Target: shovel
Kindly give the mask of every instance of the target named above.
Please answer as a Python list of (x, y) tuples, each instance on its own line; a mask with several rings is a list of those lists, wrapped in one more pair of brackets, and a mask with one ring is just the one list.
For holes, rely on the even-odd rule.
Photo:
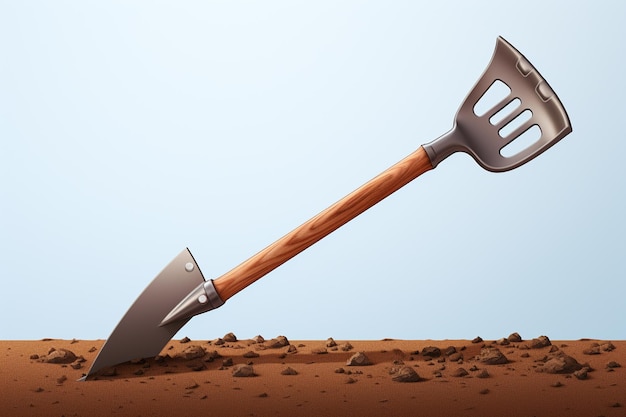
[[(105, 367), (110, 367), (134, 359), (153, 357), (159, 354), (168, 341), (195, 315), (217, 308), (234, 295), (427, 171), (435, 168), (443, 159), (456, 152), (467, 152), (485, 169), (496, 172), (508, 171), (526, 163), (552, 146), (572, 131), (570, 121), (558, 97), (539, 73), (524, 56), (505, 40), (499, 37), (490, 63), (457, 112), (452, 130), (420, 148), (342, 199), (225, 274), (214, 280), (205, 280), (196, 262), (188, 249), (183, 250), (144, 290), (121, 320), (103, 346), (83, 380)], [(518, 142), (522, 142), (522, 147), (510, 147)]]

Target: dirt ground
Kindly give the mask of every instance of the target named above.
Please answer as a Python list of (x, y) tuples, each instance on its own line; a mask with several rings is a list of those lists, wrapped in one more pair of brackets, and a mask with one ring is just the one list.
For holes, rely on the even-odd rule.
[(103, 344), (102, 340), (78, 340), (0, 341), (0, 416), (24, 416), (90, 417), (105, 416), (345, 416), (491, 416), (530, 417), (587, 416), (626, 417), (626, 341), (604, 341), (584, 339), (573, 341), (551, 341), (547, 337), (522, 339), (515, 334), (497, 341), (467, 340), (386, 340), (374, 341), (318, 340), (294, 341), (279, 337), (239, 340), (232, 334), (210, 341), (172, 340), (158, 357), (134, 361), (104, 370), (85, 381), (78, 381), (87, 371)]

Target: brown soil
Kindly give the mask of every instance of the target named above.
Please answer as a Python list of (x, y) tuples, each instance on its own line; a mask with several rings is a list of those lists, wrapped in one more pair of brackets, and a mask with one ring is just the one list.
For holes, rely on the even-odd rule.
[[(251, 340), (238, 340), (217, 345), (214, 341), (171, 341), (158, 358), (119, 365), (85, 382), (78, 382), (96, 356), (103, 341), (46, 339), (39, 341), (0, 341), (0, 416), (63, 416), (67, 417), (128, 416), (337, 416), (341, 415), (368, 416), (521, 416), (551, 417), (566, 416), (626, 416), (626, 341), (613, 341), (610, 345), (597, 340), (551, 341), (550, 345), (536, 348), (529, 339), (502, 345), (503, 341), (415, 340), (349, 341), (351, 348), (343, 341), (289, 341), (287, 345), (269, 339), (259, 344)], [(347, 360), (362, 352), (370, 366), (347, 366)], [(67, 363), (47, 363), (47, 358), (67, 358)], [(496, 348), (507, 359), (507, 364), (497, 355)], [(486, 359), (494, 357), (496, 364), (489, 364)]]

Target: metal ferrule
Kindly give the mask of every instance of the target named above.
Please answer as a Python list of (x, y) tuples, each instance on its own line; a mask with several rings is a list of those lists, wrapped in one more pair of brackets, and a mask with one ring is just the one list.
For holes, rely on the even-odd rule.
[(463, 137), (457, 125), (454, 128), (445, 134), (434, 140), (424, 145), (423, 146), (431, 162), (432, 167), (436, 168), (439, 163), (452, 154), (456, 152), (467, 152), (468, 150)]
[(162, 321), (159, 325), (162, 326), (178, 321), (190, 318), (194, 316), (217, 308), (223, 305), (224, 301), (220, 297), (216, 290), (212, 279), (198, 286), (183, 299)]

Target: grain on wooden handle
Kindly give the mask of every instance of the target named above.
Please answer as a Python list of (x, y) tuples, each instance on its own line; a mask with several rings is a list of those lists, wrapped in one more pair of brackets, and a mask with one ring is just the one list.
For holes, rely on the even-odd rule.
[(214, 287), (224, 302), (228, 299), (251, 284), (332, 232), (379, 202), (425, 172), (433, 168), (429, 158), (424, 149), (420, 147), (419, 149), (328, 208), (214, 281)]

